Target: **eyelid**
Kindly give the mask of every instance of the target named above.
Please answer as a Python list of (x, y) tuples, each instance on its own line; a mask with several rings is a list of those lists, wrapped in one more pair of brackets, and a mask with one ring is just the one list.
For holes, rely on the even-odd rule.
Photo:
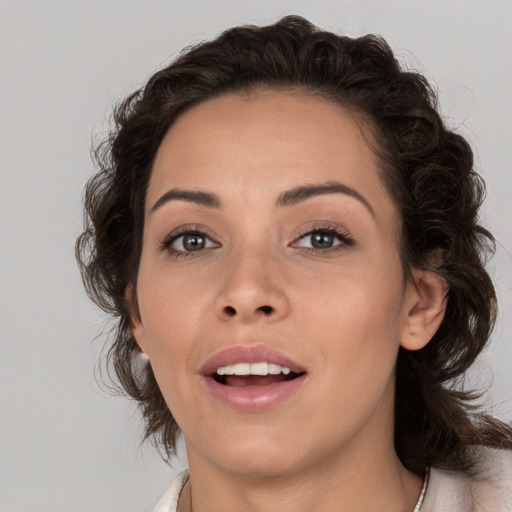
[[(311, 227), (295, 238), (290, 246), (308, 251), (319, 252), (326, 252), (339, 250), (349, 246), (353, 246), (355, 242), (351, 235), (344, 229), (339, 226), (328, 223), (324, 223)], [(335, 246), (324, 249), (309, 247), (303, 247), (296, 245), (302, 240), (308, 236), (320, 232), (326, 233), (334, 235), (340, 242)]]
[[(197, 224), (181, 225), (169, 233), (165, 237), (159, 244), (159, 250), (167, 252), (177, 257), (182, 256), (190, 256), (223, 246), (217, 240), (215, 236), (211, 234), (209, 229), (203, 226)], [(354, 241), (351, 235), (343, 228), (338, 225), (327, 221), (323, 221), (304, 230), (301, 234), (294, 238), (294, 240), (290, 245), (290, 247), (296, 248), (317, 253), (325, 253), (340, 250), (354, 245)], [(308, 236), (320, 232), (331, 234), (339, 240), (335, 246), (327, 248), (303, 247), (299, 245), (300, 241)], [(197, 235), (204, 236), (212, 244), (196, 251), (190, 251), (173, 248), (172, 245), (180, 238), (187, 235)]]
[[(184, 251), (173, 248), (172, 246), (178, 239), (187, 235), (200, 235), (204, 237), (215, 244), (215, 247), (220, 247), (221, 245), (209, 232), (209, 230), (203, 226), (192, 224), (178, 227), (170, 233), (165, 236), (165, 237), (159, 245), (159, 249), (162, 251), (166, 251), (178, 255), (190, 255), (195, 251)], [(210, 249), (215, 248), (210, 246), (203, 249)], [(197, 250), (198, 253), (203, 251)]]

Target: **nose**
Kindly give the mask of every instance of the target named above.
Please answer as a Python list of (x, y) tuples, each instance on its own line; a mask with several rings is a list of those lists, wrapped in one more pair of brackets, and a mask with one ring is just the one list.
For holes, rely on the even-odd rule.
[(245, 253), (232, 257), (226, 265), (221, 287), (217, 297), (215, 306), (216, 314), (224, 321), (250, 323), (258, 321), (274, 322), (285, 318), (289, 313), (290, 305), (283, 281), (283, 273), (277, 262), (271, 260), (270, 256), (263, 254), (249, 254)]

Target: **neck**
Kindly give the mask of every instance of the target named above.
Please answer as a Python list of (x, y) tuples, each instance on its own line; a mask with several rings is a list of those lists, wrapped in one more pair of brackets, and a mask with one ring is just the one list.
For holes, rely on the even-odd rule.
[(348, 453), (341, 457), (337, 454), (315, 467), (307, 468), (284, 475), (238, 475), (214, 468), (210, 471), (203, 463), (200, 468), (195, 468), (194, 459), (190, 460), (191, 479), (183, 491), (178, 512), (223, 512), (227, 510), (243, 510), (249, 512), (322, 512), (326, 510), (340, 512), (380, 512), (384, 510), (392, 512), (412, 512), (420, 494), (422, 485), (422, 479), (406, 470), (397, 457), (393, 449), (390, 454), (365, 453), (362, 458), (360, 452), (356, 461)]

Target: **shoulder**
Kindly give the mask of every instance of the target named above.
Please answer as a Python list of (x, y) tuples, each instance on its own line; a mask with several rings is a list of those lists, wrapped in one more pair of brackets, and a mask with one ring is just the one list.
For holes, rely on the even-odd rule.
[(170, 486), (159, 501), (152, 511), (153, 512), (176, 512), (179, 497), (182, 490), (189, 478), (189, 474), (188, 470), (184, 470), (176, 476)]
[(421, 512), (512, 512), (512, 450), (500, 450), (485, 448), (480, 448), (478, 454), (478, 462), (475, 473), (471, 475), (432, 468), (427, 491)]

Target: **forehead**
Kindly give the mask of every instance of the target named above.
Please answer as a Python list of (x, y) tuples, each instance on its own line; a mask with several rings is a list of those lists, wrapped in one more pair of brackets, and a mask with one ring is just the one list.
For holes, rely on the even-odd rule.
[(389, 201), (389, 196), (381, 180), (378, 162), (365, 137), (361, 120), (355, 115), (336, 104), (320, 97), (294, 91), (259, 90), (251, 93), (225, 95), (196, 105), (181, 116), (168, 131), (157, 153), (148, 190), (148, 208), (164, 190), (176, 187), (206, 189), (248, 199), (259, 195), (277, 195), (283, 190), (310, 183), (342, 182), (349, 187), (364, 190), (376, 203)]

